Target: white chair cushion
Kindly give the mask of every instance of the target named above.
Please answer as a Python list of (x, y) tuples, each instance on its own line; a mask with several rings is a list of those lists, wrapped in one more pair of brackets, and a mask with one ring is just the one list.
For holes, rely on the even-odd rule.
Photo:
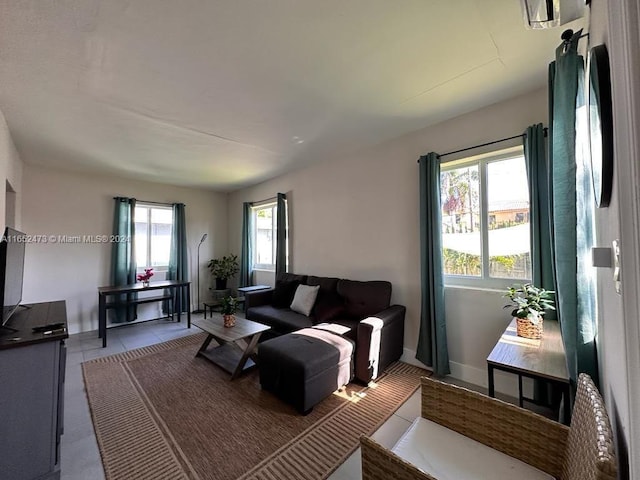
[(392, 449), (394, 453), (413, 465), (439, 480), (549, 480), (555, 478), (523, 462), (429, 420), (419, 417), (413, 423)]

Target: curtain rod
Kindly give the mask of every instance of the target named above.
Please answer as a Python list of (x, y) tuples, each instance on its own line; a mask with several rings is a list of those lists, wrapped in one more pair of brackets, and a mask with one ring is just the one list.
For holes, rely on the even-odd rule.
[[(472, 146), (457, 150), (438, 155), (439, 158), (475, 149), (515, 139), (522, 138), (527, 134), (523, 133), (522, 134), (516, 135), (509, 137), (489, 142), (477, 145)], [(544, 127), (543, 131), (545, 136), (547, 136), (548, 128)]]
[[(150, 204), (154, 205), (169, 206), (173, 205), (175, 203), (182, 203), (180, 202), (164, 202), (150, 201), (138, 199), (135, 199), (137, 203)], [(113, 199), (121, 198), (125, 198), (123, 197), (113, 197)]]
[(251, 206), (254, 207), (260, 206), (268, 204), (277, 202), (277, 196), (275, 197), (271, 197), (263, 200), (252, 202), (250, 202)]
[(438, 156), (443, 157), (462, 152), (474, 149), (499, 143), (518, 138), (524, 137), (524, 133), (519, 135), (517, 135), (497, 140), (477, 145), (457, 150), (445, 153)]
[[(573, 37), (574, 33), (575, 32), (571, 29), (567, 29), (561, 34), (561, 38), (564, 42), (568, 42)], [(583, 38), (585, 37), (589, 37), (589, 32), (581, 34), (578, 38), (578, 40)]]

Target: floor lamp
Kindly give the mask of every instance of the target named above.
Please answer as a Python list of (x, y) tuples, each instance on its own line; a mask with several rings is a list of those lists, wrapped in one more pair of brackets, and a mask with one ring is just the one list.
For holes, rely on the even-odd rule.
[(196, 309), (191, 313), (201, 313), (204, 311), (200, 307), (200, 266), (199, 255), (200, 247), (207, 238), (209, 234), (204, 233), (197, 248), (197, 302)]

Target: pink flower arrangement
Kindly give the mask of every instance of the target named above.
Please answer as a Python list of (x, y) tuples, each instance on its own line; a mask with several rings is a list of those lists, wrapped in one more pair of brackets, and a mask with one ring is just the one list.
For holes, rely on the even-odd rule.
[(153, 270), (153, 268), (146, 268), (144, 274), (138, 274), (137, 276), (137, 280), (140, 281), (144, 282), (148, 282), (153, 275), (154, 275)]

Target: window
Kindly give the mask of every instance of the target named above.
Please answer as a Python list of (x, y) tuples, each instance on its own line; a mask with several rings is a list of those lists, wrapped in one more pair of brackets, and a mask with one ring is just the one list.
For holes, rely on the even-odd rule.
[(517, 280), (527, 280), (531, 278), (529, 218), (529, 197), (525, 163), (521, 147), (442, 164), (441, 173), (442, 235), (443, 243), (443, 266), (446, 284), (459, 284), (491, 286), (501, 288)]
[(253, 268), (272, 271), (275, 271), (276, 245), (277, 221), (277, 212), (276, 203), (271, 203), (253, 208), (253, 250), (254, 254), (253, 263)]
[(171, 240), (171, 232), (173, 224), (173, 211), (171, 206), (163, 206), (138, 203), (135, 208), (135, 252), (137, 269), (149, 268), (153, 268), (160, 271), (166, 271), (168, 267), (169, 263)]

